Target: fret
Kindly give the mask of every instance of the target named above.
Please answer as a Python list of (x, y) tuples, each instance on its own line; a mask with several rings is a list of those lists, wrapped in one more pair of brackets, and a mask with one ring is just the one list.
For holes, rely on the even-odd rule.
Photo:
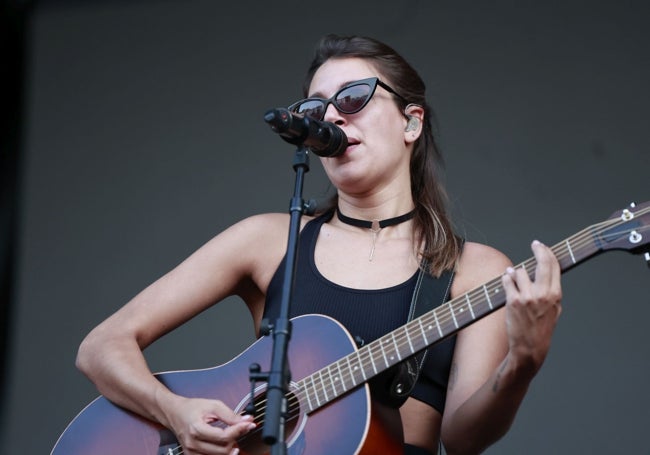
[(472, 319), (476, 319), (476, 317), (473, 310), (473, 306), (470, 300), (468, 292), (467, 294), (466, 292), (465, 296), (467, 304), (469, 308)]
[(314, 381), (314, 375), (312, 375), (310, 376), (312, 383), (312, 388), (314, 391), (315, 398), (317, 403), (317, 406), (320, 407), (321, 405), (317, 388), (316, 387)]
[(486, 285), (484, 285), (482, 286), (490, 309), (494, 309), (493, 306), (492, 302), (490, 298), (489, 293), (487, 289)]
[[(404, 326), (404, 332), (409, 345), (410, 350), (411, 354), (415, 353), (415, 349), (412, 343), (411, 337), (408, 328), (407, 330), (407, 326)], [(401, 361), (401, 356), (400, 359)]]
[(308, 389), (309, 387), (307, 383), (305, 381), (304, 387), (305, 395), (307, 399), (308, 407), (311, 409), (309, 410), (313, 410), (315, 409), (313, 404), (311, 401), (311, 394)]
[(351, 363), (350, 362), (350, 356), (346, 357), (348, 368), (349, 373), (352, 381), (352, 387), (356, 386), (359, 382), (355, 376), (355, 372), (358, 368), (357, 364), (353, 370)]
[(444, 335), (441, 329), (439, 321), (437, 315), (437, 310), (434, 310), (433, 313), (435, 321), (440, 337), (443, 338), (444, 336)]
[(319, 380), (321, 384), (321, 388), (325, 396), (325, 402), (326, 404), (329, 400), (329, 399), (325, 382), (323, 379), (322, 372), (322, 368), (319, 372)]
[(328, 366), (328, 373), (330, 380), (330, 384), (331, 382), (333, 396), (335, 397), (338, 395), (337, 392), (335, 382), (335, 380), (338, 380), (338, 377), (334, 376), (331, 371), (331, 366)]
[(365, 372), (365, 369), (361, 360), (360, 355), (361, 351), (357, 351), (358, 367), (356, 368), (360, 368), (361, 373), (364, 381), (368, 380), (367, 379)]
[(574, 264), (576, 263), (576, 259), (575, 257), (569, 241), (569, 239), (567, 239), (565, 243), (570, 254), (571, 259)]
[(374, 343), (371, 343), (368, 347), (367, 349), (368, 355), (370, 359), (373, 370), (375, 374), (378, 374), (378, 369), (377, 371), (376, 365), (374, 359), (374, 355), (371, 348)]
[(422, 318), (418, 318), (417, 320), (419, 324), (420, 329), (422, 333), (423, 339), (425, 340), (425, 344), (428, 346), (430, 344), (427, 337), (421, 321)]
[(345, 382), (345, 378), (341, 370), (340, 361), (336, 363), (336, 364), (338, 372), (338, 377), (340, 378), (341, 388), (342, 386), (342, 391), (344, 391), (348, 390), (346, 385)]
[(458, 322), (454, 313), (454, 309), (453, 305), (449, 305), (449, 309), (451, 313), (454, 324), (457, 330), (459, 327), (459, 326)]
[(379, 345), (387, 368), (390, 365), (384, 349), (383, 344), (380, 338), (379, 343)]
[[(399, 346), (395, 338), (394, 332), (391, 332), (391, 337), (393, 345), (393, 348), (398, 360), (401, 361), (401, 356)], [(391, 361), (393, 360), (391, 357)], [(392, 363), (397, 363), (395, 362), (394, 362)]]

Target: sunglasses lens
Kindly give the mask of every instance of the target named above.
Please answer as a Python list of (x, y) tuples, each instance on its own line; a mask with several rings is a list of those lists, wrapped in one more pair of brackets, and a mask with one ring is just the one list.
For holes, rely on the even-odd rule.
[(365, 81), (361, 81), (342, 89), (334, 95), (334, 98), (329, 100), (317, 98), (306, 99), (291, 106), (292, 111), (313, 119), (322, 120), (324, 117), (327, 105), (332, 102), (340, 113), (351, 114), (361, 111), (368, 102), (376, 86)]
[(341, 112), (349, 114), (358, 112), (364, 107), (368, 100), (372, 88), (366, 84), (359, 84), (343, 89), (336, 97), (335, 103)]
[(307, 117), (316, 119), (320, 120), (324, 115), (324, 105), (322, 101), (316, 100), (307, 100), (299, 105), (295, 108), (295, 112), (303, 114)]

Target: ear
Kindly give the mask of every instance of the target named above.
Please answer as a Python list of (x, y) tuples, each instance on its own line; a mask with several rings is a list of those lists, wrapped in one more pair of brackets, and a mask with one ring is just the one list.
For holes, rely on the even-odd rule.
[(404, 114), (406, 117), (406, 121), (404, 131), (404, 139), (407, 144), (413, 143), (418, 139), (422, 132), (424, 115), (424, 110), (421, 106), (414, 104), (409, 104), (405, 109)]

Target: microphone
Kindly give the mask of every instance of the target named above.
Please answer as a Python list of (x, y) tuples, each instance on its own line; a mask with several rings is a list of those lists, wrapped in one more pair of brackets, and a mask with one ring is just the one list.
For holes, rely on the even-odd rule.
[(348, 144), (346, 135), (341, 129), (332, 123), (313, 119), (302, 115), (293, 113), (285, 108), (275, 108), (266, 112), (264, 119), (270, 126), (273, 131), (277, 133), (286, 141), (295, 145), (304, 145), (317, 155), (323, 157), (334, 157), (344, 154)]

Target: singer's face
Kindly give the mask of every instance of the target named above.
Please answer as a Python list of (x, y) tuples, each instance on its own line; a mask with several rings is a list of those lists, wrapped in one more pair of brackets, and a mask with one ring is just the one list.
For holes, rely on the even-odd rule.
[[(398, 191), (403, 190), (402, 184), (410, 191), (409, 165), (410, 157), (409, 149), (405, 137), (406, 120), (393, 95), (378, 85), (375, 92), (365, 107), (359, 112), (352, 114), (341, 114), (333, 104), (329, 104), (323, 120), (337, 124), (347, 135), (349, 144), (344, 154), (335, 158), (321, 158), (325, 170), (332, 183), (341, 191), (353, 194), (359, 194), (378, 191), (391, 187)], [(341, 58), (327, 60), (316, 72), (312, 80), (308, 96), (329, 98), (342, 87), (355, 81), (376, 76), (390, 86), (392, 81), (387, 80), (377, 70), (370, 61), (358, 58)]]

